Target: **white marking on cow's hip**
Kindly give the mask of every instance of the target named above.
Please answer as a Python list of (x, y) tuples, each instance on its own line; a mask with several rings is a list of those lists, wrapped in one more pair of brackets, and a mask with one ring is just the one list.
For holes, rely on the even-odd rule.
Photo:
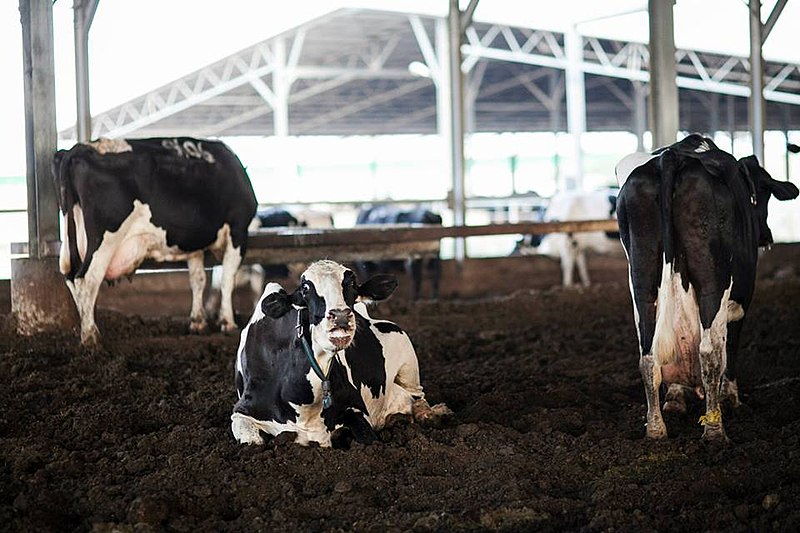
[(659, 156), (650, 153), (640, 152), (635, 152), (626, 156), (617, 163), (615, 170), (618, 183), (621, 188), (635, 169), (643, 165), (652, 159)]
[(111, 139), (102, 137), (94, 141), (83, 143), (95, 149), (100, 154), (131, 152), (133, 147), (124, 139)]

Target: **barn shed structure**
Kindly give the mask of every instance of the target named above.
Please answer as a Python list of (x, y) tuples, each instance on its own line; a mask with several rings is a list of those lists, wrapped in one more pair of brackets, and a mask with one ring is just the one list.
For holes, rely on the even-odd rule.
[[(331, 135), (438, 134), (448, 139), (454, 225), (442, 231), (455, 237), (497, 233), (500, 229), (465, 229), (464, 135), (471, 132), (570, 132), (573, 148), (568, 163), (575, 187), (580, 187), (583, 170), (581, 136), (586, 131), (628, 131), (635, 134), (642, 149), (646, 131), (652, 131), (654, 147), (674, 141), (679, 131), (752, 131), (753, 152), (763, 157), (763, 130), (800, 130), (800, 64), (762, 60), (761, 48), (787, 2), (779, 0), (762, 19), (760, 1), (750, 0), (750, 57), (674, 48), (672, 0), (649, 0), (650, 44), (581, 35), (578, 27), (562, 32), (474, 20), (478, 0), (461, 3), (450, 0), (447, 16), (353, 8), (340, 9), (273, 36), (124, 103), (91, 116), (88, 79), (88, 33), (99, 0), (74, 0), (78, 123), (56, 133), (53, 73), (52, 1), (20, 0), (25, 64), (26, 133), (28, 152), (29, 242), (17, 250), (27, 252), (29, 258), (14, 260), (11, 301), (27, 317), (55, 315), (41, 310), (55, 301), (47, 289), (40, 295), (29, 287), (48, 287), (57, 282), (55, 264), (59, 235), (56, 198), (48, 168), (58, 139), (81, 141), (99, 137), (185, 135), (226, 137), (244, 135), (276, 136)], [(456, 259), (464, 258), (463, 242), (456, 250)]]

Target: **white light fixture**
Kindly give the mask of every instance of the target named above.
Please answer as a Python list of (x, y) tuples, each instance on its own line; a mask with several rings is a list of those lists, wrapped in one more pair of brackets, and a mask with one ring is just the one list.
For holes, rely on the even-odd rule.
[(408, 64), (408, 71), (412, 74), (416, 76), (431, 79), (431, 72), (429, 67), (425, 63), (418, 61), (414, 61)]

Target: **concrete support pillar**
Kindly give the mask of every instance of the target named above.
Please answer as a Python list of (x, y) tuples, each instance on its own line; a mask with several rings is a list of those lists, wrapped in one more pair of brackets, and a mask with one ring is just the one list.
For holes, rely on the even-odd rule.
[(80, 324), (78, 314), (72, 298), (62, 276), (58, 270), (58, 257), (45, 257), (36, 259), (24, 258), (11, 260), (11, 296), (12, 312), (15, 318), (18, 333), (25, 335), (32, 335), (47, 331), (62, 331), (73, 330), (77, 332)]
[(679, 124), (679, 107), (678, 90), (676, 82), (676, 66), (674, 36), (673, 6), (676, 0), (649, 0), (648, 6), (649, 18), (650, 90), (650, 122), (653, 135), (653, 149), (674, 143), (677, 139)]
[(55, 106), (54, 62), (52, 0), (19, 0), (22, 29), (28, 207), (28, 259), (13, 259), (11, 287), (12, 310), (16, 317), (18, 331), (23, 334), (33, 334), (49, 328), (64, 328), (77, 322), (77, 314), (58, 268), (58, 260), (55, 253), (59, 236), (58, 203), (50, 168), (57, 141)]

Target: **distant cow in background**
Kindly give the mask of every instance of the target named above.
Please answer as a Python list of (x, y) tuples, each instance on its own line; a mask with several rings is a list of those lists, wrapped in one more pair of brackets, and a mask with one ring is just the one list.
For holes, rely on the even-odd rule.
[[(575, 267), (577, 267), (581, 282), (585, 287), (590, 285), (586, 252), (611, 253), (620, 250), (619, 233), (594, 231), (571, 233), (552, 233), (544, 235), (527, 235), (518, 243), (512, 255), (546, 255), (560, 260), (562, 272), (562, 282), (564, 286), (572, 286)], [(598, 220), (612, 218), (616, 210), (616, 196), (619, 189), (609, 188), (591, 192), (565, 191), (557, 193), (551, 198), (542, 220), (546, 222), (565, 221)]]
[[(399, 272), (406, 271), (412, 279), (411, 296), (416, 301), (420, 296), (424, 269), (428, 271), (431, 285), (431, 294), (434, 299), (438, 298), (439, 287), (441, 276), (441, 260), (437, 257), (421, 258), (410, 258), (406, 260), (366, 261), (358, 262), (356, 266), (360, 276), (367, 277), (378, 273)], [(440, 215), (428, 209), (421, 207), (408, 210), (391, 205), (376, 205), (360, 209), (355, 225), (416, 224), (441, 225), (443, 220)]]
[(221, 259), (223, 272), (220, 323), (222, 331), (235, 330), (231, 297), (235, 274), (247, 248), (247, 227), (256, 210), (256, 200), (248, 175), (236, 155), (222, 142), (180, 137), (168, 138), (100, 140), (57, 152), (53, 159), (53, 170), (61, 212), (65, 219), (65, 233), (60, 255), (60, 268), (75, 301), (81, 320), (81, 340), (84, 345), (96, 345), (100, 340), (94, 317), (94, 306), (102, 280), (113, 281), (132, 274), (145, 259), (160, 261), (187, 261), (192, 292), (191, 332), (201, 332), (208, 328), (201, 299), (205, 284), (204, 253), (208, 249)]
[(772, 244), (772, 235), (767, 223), (767, 207), (770, 197), (786, 200), (798, 197), (798, 188), (793, 183), (776, 181), (761, 167), (754, 156), (737, 159), (716, 147), (712, 140), (698, 135), (691, 135), (679, 142), (650, 154), (632, 154), (617, 164), (617, 175), (622, 187), (618, 199), (618, 215), (621, 238), (630, 263), (630, 287), (640, 351), (639, 365), (647, 398), (647, 437), (656, 439), (668, 436), (659, 404), (660, 385), (668, 386), (663, 409), (685, 411), (684, 388), (694, 389), (706, 401), (705, 414), (699, 421), (704, 425), (703, 438), (713, 442), (727, 442), (720, 407), (720, 400), (727, 396), (735, 406), (739, 403), (736, 379), (736, 363), (740, 331), (754, 293), (758, 248)]
[[(254, 232), (261, 228), (333, 228), (333, 219), (330, 213), (309, 209), (288, 209), (280, 207), (269, 207), (258, 209), (249, 226), (249, 231)], [(244, 265), (239, 268), (235, 280), (235, 287), (249, 287), (255, 300), (260, 296), (267, 281), (291, 276), (290, 265), (284, 264), (256, 264)], [(212, 269), (211, 278), (211, 289), (205, 305), (207, 314), (211, 315), (218, 306), (223, 276), (222, 267), (216, 266)], [(306, 265), (294, 270), (301, 271)]]

